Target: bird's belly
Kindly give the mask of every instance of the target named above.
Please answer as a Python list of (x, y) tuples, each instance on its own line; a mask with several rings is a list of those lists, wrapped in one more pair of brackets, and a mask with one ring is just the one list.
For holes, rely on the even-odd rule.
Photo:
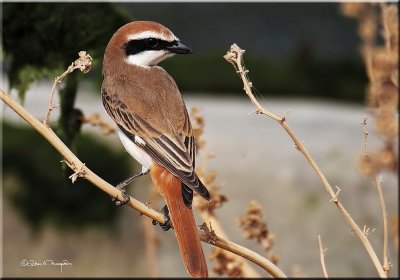
[(118, 134), (123, 145), (127, 152), (134, 158), (144, 167), (149, 170), (151, 166), (153, 161), (151, 157), (144, 151), (132, 141), (122, 132), (118, 130)]

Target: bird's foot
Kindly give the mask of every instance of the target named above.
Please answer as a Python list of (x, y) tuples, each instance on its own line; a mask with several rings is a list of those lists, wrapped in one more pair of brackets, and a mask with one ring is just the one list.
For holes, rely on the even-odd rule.
[(135, 179), (141, 176), (146, 175), (149, 171), (149, 169), (143, 168), (141, 172), (134, 175), (126, 179), (117, 185), (116, 188), (121, 191), (124, 199), (123, 201), (119, 201), (116, 197), (111, 199), (118, 206), (122, 206), (128, 203), (130, 199), (130, 198), (125, 188), (125, 187)]
[(126, 184), (124, 184), (125, 181), (116, 186), (117, 189), (121, 191), (124, 199), (123, 201), (118, 200), (116, 197), (112, 198), (112, 201), (115, 202), (116, 206), (120, 207), (128, 203), (130, 199), (130, 197), (127, 192), (125, 188)]
[(170, 218), (169, 211), (167, 205), (165, 205), (161, 210), (161, 212), (164, 216), (166, 222), (164, 223), (159, 223), (158, 221), (154, 220), (152, 222), (153, 225), (155, 225), (159, 224), (163, 231), (168, 231), (172, 226), (171, 220)]

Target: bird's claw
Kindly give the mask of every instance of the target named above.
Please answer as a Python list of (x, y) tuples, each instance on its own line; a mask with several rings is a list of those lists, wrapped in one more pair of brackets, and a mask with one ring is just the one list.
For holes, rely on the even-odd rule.
[(116, 206), (120, 207), (128, 203), (130, 199), (130, 197), (126, 190), (124, 185), (119, 184), (116, 188), (121, 191), (124, 199), (123, 201), (118, 200), (116, 197), (112, 198), (112, 201), (115, 202)]
[(111, 199), (118, 206), (122, 206), (128, 203), (130, 199), (130, 197), (126, 191), (125, 187), (135, 179), (139, 177), (148, 173), (149, 171), (149, 169), (145, 169), (140, 172), (126, 179), (117, 185), (116, 188), (121, 191), (124, 199), (123, 201), (119, 201), (116, 197)]
[(165, 205), (161, 210), (161, 212), (164, 216), (164, 220), (167, 222), (161, 223), (157, 222), (159, 221), (154, 220), (153, 219), (152, 224), (155, 225), (159, 224), (163, 231), (167, 231), (172, 227), (171, 220), (169, 215), (169, 211), (167, 207), (167, 205)]

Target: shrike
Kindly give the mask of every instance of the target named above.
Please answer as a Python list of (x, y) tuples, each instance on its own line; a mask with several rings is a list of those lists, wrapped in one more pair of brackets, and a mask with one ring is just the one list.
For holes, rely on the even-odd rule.
[[(174, 80), (164, 69), (156, 64), (175, 54), (190, 54), (194, 52), (179, 40), (169, 29), (155, 22), (143, 21), (135, 21), (127, 24), (118, 29), (109, 42), (105, 51), (103, 66), (102, 101), (107, 112), (117, 125), (120, 139), (127, 152), (142, 165), (142, 171), (120, 183), (117, 187), (123, 191), (127, 202), (129, 198), (125, 191), (124, 187), (135, 178), (150, 172), (151, 179), (157, 187), (160, 194), (165, 198), (168, 208), (164, 208), (164, 214), (170, 215), (184, 263), (188, 273), (194, 277), (207, 277), (208, 273), (205, 259), (193, 214), (191, 207), (194, 191), (204, 198), (210, 200), (209, 193), (194, 171), (195, 165), (195, 148), (193, 132), (187, 110), (179, 90)], [(171, 226), (167, 223), (161, 226), (166, 230)]]

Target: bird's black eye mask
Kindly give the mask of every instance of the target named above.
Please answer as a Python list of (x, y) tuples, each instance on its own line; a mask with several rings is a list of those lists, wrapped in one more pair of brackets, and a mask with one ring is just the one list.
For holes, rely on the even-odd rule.
[(144, 38), (146, 39), (131, 40), (124, 45), (125, 52), (126, 56), (137, 54), (144, 51), (153, 50), (155, 51), (160, 50), (165, 50), (169, 48), (167, 47), (171, 47), (178, 44), (178, 41), (175, 40), (171, 42), (156, 38)]

